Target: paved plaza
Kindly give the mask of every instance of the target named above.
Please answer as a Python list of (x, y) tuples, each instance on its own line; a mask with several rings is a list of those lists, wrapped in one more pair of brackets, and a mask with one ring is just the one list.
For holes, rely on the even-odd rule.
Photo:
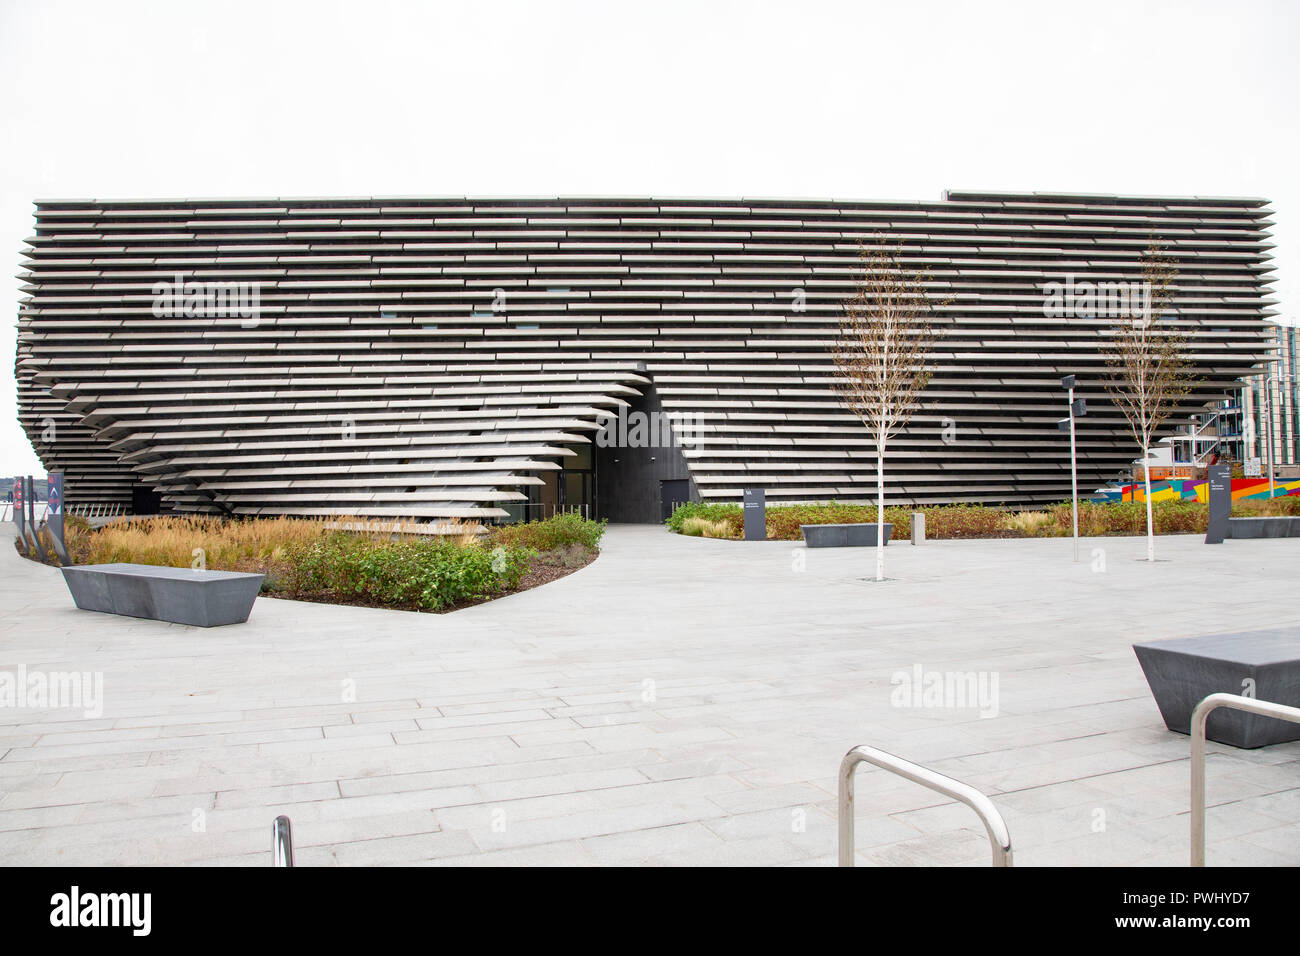
[[(1144, 563), (1144, 538), (1086, 540), (1076, 565), (1068, 539), (942, 541), (889, 547), (886, 583), (871, 582), (873, 551), (679, 538), (657, 527), (612, 526), (597, 562), (551, 585), (455, 613), (436, 615), (258, 599), (248, 624), (205, 630), (75, 610), (58, 571), (17, 557), (8, 525), (0, 553), (0, 671), (103, 673), (102, 715), (67, 709), (0, 708), (0, 862), (38, 865), (269, 864), (272, 819), (291, 816), (298, 864), (831, 865), (836, 861), (836, 767), (849, 747), (868, 743), (958, 777), (989, 793), (1010, 827), (1018, 865), (1187, 864), (1189, 739), (1165, 730), (1130, 646), (1133, 642), (1300, 623), (1294, 578), (1297, 540), (1230, 541), (1211, 548), (1192, 535), (1158, 539), (1156, 564)], [(1212, 864), (1300, 865), (1300, 741), (1249, 752), (1210, 744), (1207, 861)], [(972, 811), (877, 769), (862, 767), (856, 787), (860, 865), (988, 864), (988, 843)], [(996, 694), (980, 706), (907, 694), (898, 679), (933, 674), (971, 674)]]

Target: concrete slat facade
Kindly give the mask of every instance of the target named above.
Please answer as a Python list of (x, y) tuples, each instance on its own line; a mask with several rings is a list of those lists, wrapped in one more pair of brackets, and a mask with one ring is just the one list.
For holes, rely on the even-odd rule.
[[(953, 192), (932, 203), (781, 200), (403, 198), (41, 201), (25, 255), (17, 360), (20, 419), (46, 467), (66, 472), (68, 501), (129, 504), (132, 487), (156, 488), (176, 510), (436, 517), (497, 517), (595, 433), (601, 421), (653, 384), (666, 412), (689, 420), (697, 430), (684, 453), (696, 491), (706, 499), (737, 500), (743, 486), (764, 485), (771, 501), (870, 500), (874, 489), (874, 451), (864, 429), (831, 392), (830, 344), (857, 267), (858, 244), (884, 234), (908, 262), (928, 267), (936, 296), (949, 296), (924, 406), (891, 448), (888, 491), (894, 501), (1050, 502), (1069, 496), (1068, 446), (1055, 424), (1066, 413), (1059, 375), (1075, 373), (1090, 412), (1079, 428), (1081, 487), (1089, 489), (1120, 472), (1139, 454), (1103, 393), (1099, 335), (1106, 318), (1051, 317), (1043, 311), (1045, 282), (1138, 280), (1142, 249), (1159, 238), (1180, 269), (1173, 306), (1189, 331), (1201, 382), (1182, 408), (1183, 416), (1229, 393), (1268, 353), (1269, 210), (1264, 200)], [(155, 315), (157, 286), (184, 281), (257, 283), (257, 317)]]

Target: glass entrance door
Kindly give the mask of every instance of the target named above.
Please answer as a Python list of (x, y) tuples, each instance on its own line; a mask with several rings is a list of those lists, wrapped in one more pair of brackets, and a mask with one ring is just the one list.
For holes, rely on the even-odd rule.
[(565, 458), (560, 461), (562, 469), (557, 475), (557, 510), (562, 512), (567, 511), (575, 511), (587, 517), (593, 517), (595, 510), (595, 481), (594, 460), (591, 444), (585, 444), (572, 448), (577, 454)]

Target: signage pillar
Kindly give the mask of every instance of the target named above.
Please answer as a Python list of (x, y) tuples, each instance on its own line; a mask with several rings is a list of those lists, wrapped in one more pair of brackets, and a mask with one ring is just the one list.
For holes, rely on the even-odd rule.
[(27, 544), (25, 534), (25, 513), (24, 490), (25, 482), (23, 478), (19, 477), (13, 480), (12, 496), (13, 500), (13, 518), (16, 529), (18, 546), (24, 555), (29, 554), (30, 550)]
[(1232, 503), (1231, 492), (1231, 468), (1226, 465), (1213, 465), (1208, 467), (1209, 520), (1205, 543), (1210, 544), (1222, 543), (1227, 535)]
[(745, 541), (766, 540), (765, 490), (760, 488), (745, 488), (743, 492), (744, 537)]
[(63, 499), (63, 477), (61, 473), (48, 473), (47, 478), (47, 517), (46, 522), (49, 529), (54, 549), (62, 565), (67, 567), (70, 563), (65, 539)]

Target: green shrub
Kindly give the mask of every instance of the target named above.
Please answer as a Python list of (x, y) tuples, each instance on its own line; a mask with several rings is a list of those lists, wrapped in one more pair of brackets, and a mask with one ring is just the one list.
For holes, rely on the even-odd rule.
[(928, 506), (918, 509), (926, 515), (926, 538), (973, 538), (1002, 536), (1012, 530), (1011, 514), (1002, 510), (982, 505), (957, 505)]
[[(894, 541), (911, 537), (913, 512), (921, 512), (926, 516), (926, 537), (940, 538), (988, 537), (1010, 530), (1010, 514), (998, 509), (975, 505), (913, 506), (890, 506), (886, 505), (884, 520), (893, 525), (891, 536)], [(878, 519), (876, 506), (832, 502), (818, 504), (775, 506), (768, 509), (767, 526), (769, 538), (780, 540), (800, 540), (802, 525), (845, 523), (874, 523)]]
[[(1146, 503), (1142, 501), (1130, 501), (1099, 503), (1079, 501), (1079, 530), (1081, 536), (1142, 535), (1146, 534)], [(1208, 523), (1208, 508), (1196, 502), (1174, 501), (1159, 501), (1152, 504), (1153, 530), (1157, 534), (1205, 533)], [(1071, 503), (1067, 501), (1054, 505), (1049, 509), (1055, 532), (1064, 535), (1072, 534), (1072, 514)]]
[(596, 555), (596, 550), (578, 542), (574, 542), (563, 547), (550, 551), (537, 553), (536, 563), (542, 566), (571, 569), (575, 569), (583, 566), (590, 562)]
[[(1193, 502), (1171, 501), (1153, 503), (1153, 529), (1155, 534), (1180, 534), (1197, 533), (1204, 534), (1208, 529), (1208, 506)], [(1145, 514), (1143, 514), (1138, 533), (1143, 535), (1146, 529)]]
[(1300, 516), (1300, 495), (1292, 494), (1271, 499), (1246, 499), (1235, 501), (1233, 505), (1233, 516)]
[[(884, 519), (893, 525), (892, 539), (911, 538), (912, 514), (918, 510), (926, 515), (927, 537), (940, 538), (984, 537), (1009, 533), (1012, 527), (1010, 514), (999, 509), (975, 505), (946, 505), (942, 506), (886, 506)], [(822, 503), (768, 506), (766, 517), (767, 538), (774, 540), (800, 540), (802, 525), (850, 523), (875, 523), (876, 506), (831, 501)], [(743, 533), (743, 510), (735, 504), (693, 502), (678, 506), (666, 523), (669, 530), (685, 534), (702, 534), (704, 526), (690, 521), (698, 518), (706, 522), (727, 522), (731, 529), (731, 536), (739, 538)]]
[(385, 605), (434, 610), (517, 587), (533, 555), (530, 549), (511, 546), (490, 547), (438, 539), (379, 541), (338, 531), (288, 550), (285, 578), (275, 581), (278, 589), (304, 594), (335, 594)]
[[(1072, 532), (1071, 502), (1064, 501), (1039, 512), (1013, 512), (981, 505), (886, 506), (885, 521), (893, 523), (893, 539), (910, 538), (912, 514), (919, 511), (926, 516), (926, 536), (935, 539), (1028, 536), (1036, 537), (1069, 536)], [(872, 523), (877, 519), (875, 506), (832, 501), (813, 504), (768, 506), (767, 511), (767, 538), (778, 540), (800, 540), (800, 525), (839, 523)], [(1146, 502), (1132, 501), (1097, 503), (1081, 499), (1078, 507), (1081, 536), (1140, 535), (1146, 534)], [(727, 521), (734, 538), (743, 536), (743, 511), (739, 504), (693, 502), (679, 505), (665, 524), (676, 533), (700, 536), (709, 522)], [(1156, 534), (1204, 534), (1208, 523), (1208, 507), (1200, 502), (1176, 500), (1153, 502), (1153, 526)], [(1300, 515), (1300, 496), (1292, 495), (1273, 499), (1239, 500), (1233, 503), (1233, 516), (1274, 515)]]
[[(802, 538), (800, 526), (810, 524), (875, 522), (875, 507), (840, 503), (832, 501), (827, 503), (799, 505), (772, 505), (767, 508), (767, 538), (778, 540), (798, 540)], [(886, 520), (889, 520), (889, 509), (886, 509)]]
[(495, 530), (491, 537), (492, 543), (510, 547), (522, 547), (542, 552), (564, 548), (572, 544), (580, 544), (593, 550), (597, 549), (606, 529), (607, 522), (587, 519), (576, 513), (564, 513), (539, 521), (506, 525)]

